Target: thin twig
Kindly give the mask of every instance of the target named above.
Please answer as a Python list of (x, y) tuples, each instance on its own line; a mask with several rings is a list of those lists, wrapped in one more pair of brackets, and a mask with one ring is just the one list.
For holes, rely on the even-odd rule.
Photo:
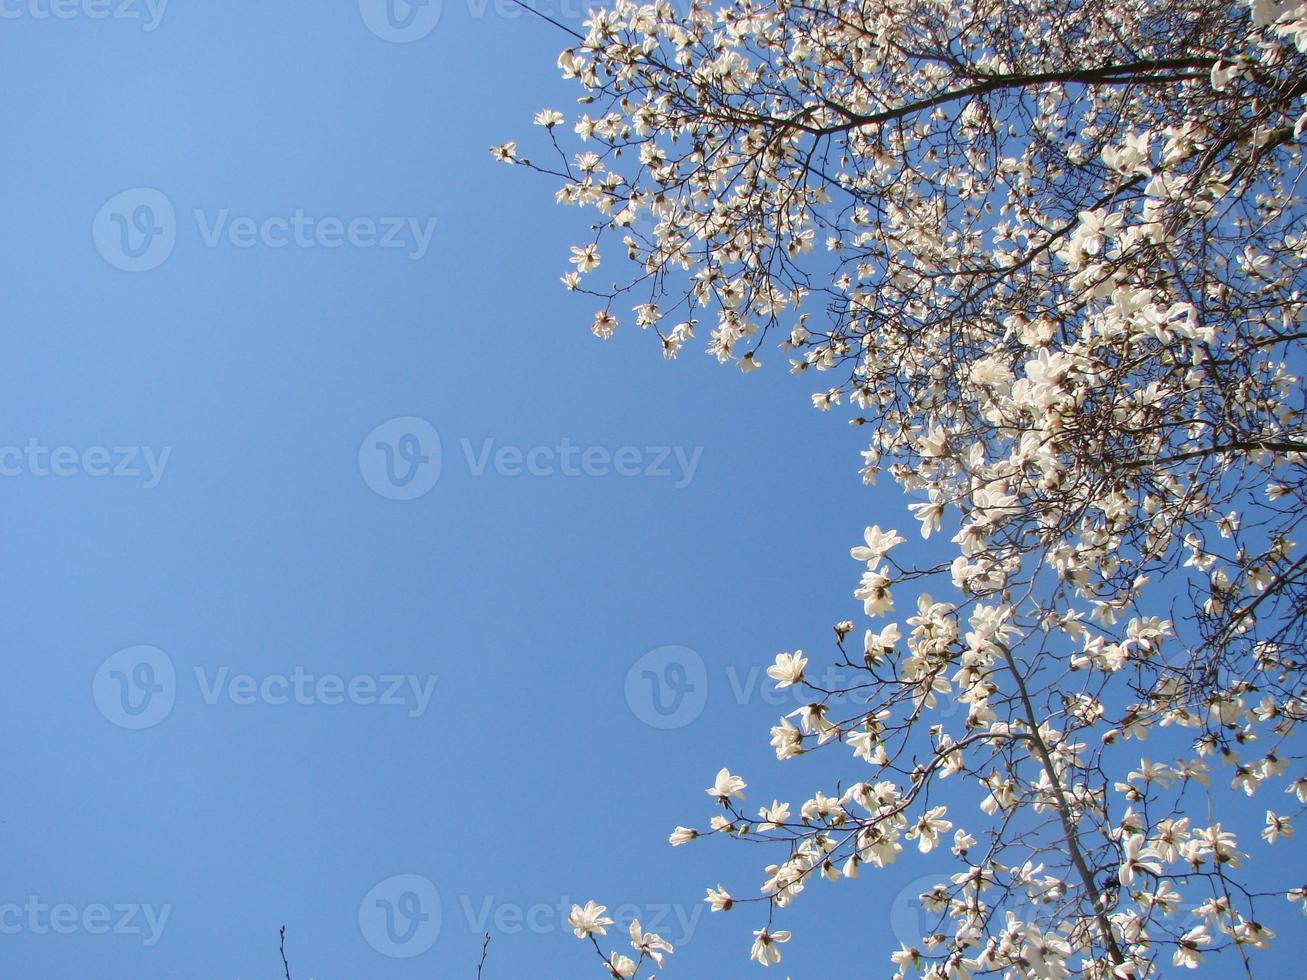
[(573, 29), (563, 24), (532, 6), (525, 3), (520, 0), (510, 0), (515, 4), (578, 39), (584, 41), (585, 37)]
[(283, 924), (280, 928), (279, 934), (280, 936), (280, 944), (279, 948), (283, 964), (284, 972), (286, 980), (291, 980), (291, 975), (289, 966), (285, 951), (285, 946), (286, 926)]
[(486, 932), (484, 936), (480, 962), (478, 963), (476, 975), (477, 980), (481, 980), (482, 974), (482, 970), (486, 961), (487, 956), (487, 952), (491, 937), (490, 933)]

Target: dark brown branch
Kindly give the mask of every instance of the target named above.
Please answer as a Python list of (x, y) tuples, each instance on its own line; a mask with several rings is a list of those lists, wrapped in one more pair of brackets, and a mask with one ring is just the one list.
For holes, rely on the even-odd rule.
[(1092, 872), (1084, 859), (1071, 809), (1063, 790), (1060, 776), (1039, 730), (1040, 724), (1022, 675), (1010, 650), (1005, 645), (997, 644), (1003, 653), (1008, 667), (1016, 683), (1025, 716), (1031, 731), (1031, 740), (1051, 785), (1069, 854), (1091, 901), (1095, 920), (1102, 934), (1114, 966), (1121, 966), (1126, 960), (1116, 940)]
[(1216, 62), (1208, 57), (1143, 61), (1130, 65), (1107, 66), (1100, 68), (993, 76), (973, 85), (951, 90), (911, 104), (869, 115), (859, 115), (840, 109), (850, 122), (823, 130), (828, 133), (844, 131), (866, 125), (874, 125), (905, 117), (948, 102), (996, 91), (1049, 83), (1094, 84), (1111, 84), (1128, 81), (1133, 84), (1154, 82), (1167, 84), (1175, 80), (1169, 76), (1151, 77), (1147, 73), (1177, 68), (1209, 68)]

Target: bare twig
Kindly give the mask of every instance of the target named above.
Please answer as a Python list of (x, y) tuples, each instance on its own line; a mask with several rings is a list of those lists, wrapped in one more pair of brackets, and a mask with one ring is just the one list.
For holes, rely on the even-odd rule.
[(291, 975), (288, 962), (285, 951), (285, 945), (286, 927), (283, 923), (279, 930), (280, 942), (279, 948), (283, 964), (285, 980), (291, 980)]
[(477, 980), (481, 980), (482, 974), (482, 970), (486, 961), (488, 948), (491, 937), (488, 931), (484, 935), (480, 961), (478, 963), (476, 975)]

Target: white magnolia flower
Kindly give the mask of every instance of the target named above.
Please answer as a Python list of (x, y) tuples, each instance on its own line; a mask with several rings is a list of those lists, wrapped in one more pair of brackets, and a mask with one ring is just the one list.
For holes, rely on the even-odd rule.
[(893, 599), (889, 588), (890, 580), (881, 569), (869, 569), (862, 574), (860, 586), (854, 593), (854, 597), (863, 601), (865, 614), (871, 618), (893, 609)]
[(864, 537), (865, 545), (855, 547), (849, 552), (855, 560), (876, 564), (890, 549), (906, 540), (893, 530), (887, 531), (881, 531), (878, 524), (865, 528)]
[(1139, 871), (1146, 871), (1154, 875), (1161, 874), (1161, 866), (1152, 850), (1147, 847), (1145, 838), (1141, 835), (1131, 835), (1124, 841), (1122, 861), (1118, 871), (1119, 884), (1127, 887), (1133, 884)]
[(1299, 886), (1289, 890), (1286, 894), (1286, 899), (1291, 903), (1296, 902), (1301, 903), (1303, 914), (1307, 916), (1307, 886)]
[(952, 829), (952, 823), (944, 818), (947, 808), (943, 806), (936, 806), (927, 811), (906, 834), (907, 839), (917, 839), (919, 850), (923, 853), (929, 853), (938, 843), (940, 834)]
[(1278, 815), (1268, 809), (1265, 814), (1266, 824), (1261, 836), (1270, 844), (1275, 844), (1281, 838), (1291, 840), (1294, 836), (1294, 831), (1289, 817)]
[(689, 842), (698, 836), (698, 832), (691, 828), (681, 826), (677, 826), (670, 836), (669, 841), (672, 846), (679, 846)]
[(780, 930), (773, 932), (764, 929), (754, 931), (755, 938), (749, 957), (764, 966), (769, 966), (780, 962), (782, 957), (777, 945), (789, 941), (791, 937), (790, 931)]
[(776, 829), (789, 820), (790, 816), (789, 804), (774, 800), (770, 807), (761, 807), (758, 811), (760, 822), (756, 829), (760, 832)]
[(1173, 954), (1172, 961), (1173, 965), (1193, 969), (1199, 965), (1201, 956), (1198, 950), (1200, 946), (1210, 945), (1211, 939), (1206, 926), (1201, 924), (1189, 930), (1177, 940), (1177, 946)]
[(783, 760), (803, 754), (803, 737), (801, 732), (785, 718), (781, 718), (778, 725), (771, 728), (771, 744), (779, 760)]
[(636, 973), (637, 965), (630, 957), (613, 952), (606, 962), (610, 976), (616, 980), (630, 980)]
[(730, 773), (726, 768), (722, 768), (717, 775), (713, 786), (706, 790), (709, 795), (714, 797), (723, 803), (730, 798), (736, 798), (743, 799), (743, 791), (747, 786), (743, 779)]
[(643, 957), (653, 960), (659, 967), (663, 967), (664, 955), (675, 952), (672, 945), (655, 933), (644, 933), (638, 919), (633, 919), (629, 927), (630, 942), (633, 949)]
[(891, 653), (901, 636), (898, 625), (894, 623), (890, 623), (878, 632), (868, 629), (865, 634), (864, 641), (865, 658), (868, 666)]
[(583, 274), (591, 272), (600, 265), (600, 257), (597, 246), (593, 243), (582, 246), (573, 246), (571, 250), (573, 254), (569, 261), (577, 267), (577, 272)]
[(776, 681), (777, 688), (782, 688), (800, 683), (803, 679), (807, 658), (803, 656), (802, 651), (797, 651), (793, 654), (783, 652), (778, 654), (774, 664), (766, 670), (767, 675)]
[(711, 888), (707, 889), (707, 896), (705, 900), (710, 906), (711, 911), (729, 911), (733, 904), (733, 899), (719, 882), (715, 889)]
[(605, 916), (606, 907), (589, 900), (584, 907), (573, 904), (567, 920), (572, 928), (576, 937), (582, 939), (592, 935), (606, 935), (606, 925), (613, 925), (613, 920)]
[(921, 952), (917, 949), (901, 943), (900, 949), (892, 954), (890, 958), (892, 963), (899, 967), (901, 971), (909, 967), (915, 968), (919, 966), (921, 959)]

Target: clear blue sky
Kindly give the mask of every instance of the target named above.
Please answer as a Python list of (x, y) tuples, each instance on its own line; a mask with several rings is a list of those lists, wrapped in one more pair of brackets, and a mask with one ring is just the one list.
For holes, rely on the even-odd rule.
[[(598, 977), (597, 964), (561, 923), (569, 901), (634, 902), (680, 947), (666, 974), (685, 978), (744, 974), (753, 914), (707, 915), (703, 888), (720, 880), (745, 893), (761, 880), (756, 848), (667, 848), (667, 832), (711, 813), (703, 789), (724, 763), (751, 780), (750, 806), (817, 786), (809, 770), (775, 766), (766, 730), (784, 710), (760, 697), (759, 675), (778, 650), (806, 646), (820, 664), (832, 623), (853, 614), (858, 565), (845, 557), (867, 523), (908, 525), (897, 492), (860, 486), (857, 430), (807, 407), (808, 383), (772, 369), (746, 378), (689, 347), (670, 365), (630, 326), (605, 346), (586, 330), (593, 310), (558, 284), (583, 217), (554, 205), (549, 182), (493, 162), (485, 148), (511, 138), (530, 150), (533, 112), (575, 98), (553, 64), (567, 37), (499, 0), (448, 0), (395, 21), (365, 0), (208, 3), (74, 0), (6, 0), (0, 21), (3, 382), (0, 386), (0, 509), (5, 681), (1, 686), (0, 977), (267, 978), (281, 975), (276, 929), (286, 923), (295, 979), (472, 977), (484, 925), (494, 934), (485, 977)], [(879, 877), (809, 889), (797, 910), (805, 923), (775, 974), (880, 976), (902, 910), (895, 900), (938, 865), (908, 860)], [(644, 671), (696, 685), (667, 717), (654, 708)], [(578, 25), (574, 1), (542, 7)]]

